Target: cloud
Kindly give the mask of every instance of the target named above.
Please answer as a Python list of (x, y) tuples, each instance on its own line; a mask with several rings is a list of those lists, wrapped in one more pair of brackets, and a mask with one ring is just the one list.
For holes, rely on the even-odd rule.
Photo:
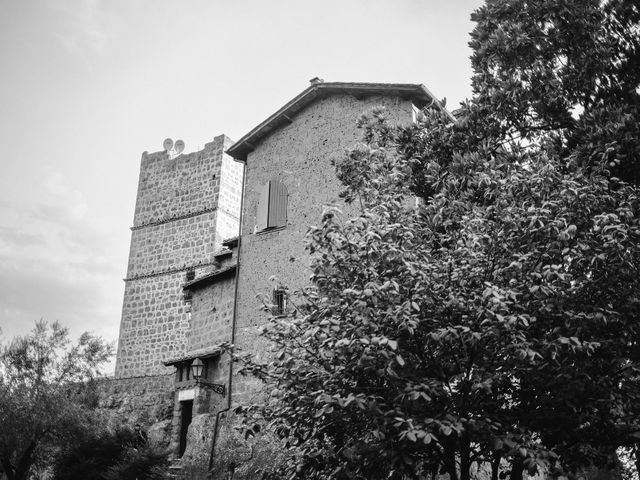
[(0, 327), (5, 338), (26, 333), (37, 319), (58, 320), (70, 328), (72, 335), (77, 337), (83, 330), (91, 330), (111, 341), (117, 337), (123, 291), (114, 286), (122, 276), (123, 266), (109, 253), (110, 228), (90, 215), (90, 209), (82, 193), (70, 187), (64, 175), (50, 168), (45, 168), (41, 173), (39, 195), (29, 203), (13, 204), (6, 202), (0, 204)]
[(113, 17), (106, 13), (100, 0), (58, 0), (50, 3), (51, 7), (57, 15), (60, 21), (60, 29), (55, 34), (65, 49), (70, 53), (82, 55), (103, 52), (110, 38), (110, 34)]
[(33, 234), (16, 231), (14, 229), (3, 226), (0, 226), (0, 243), (0, 253), (4, 245), (7, 251), (14, 245), (20, 245), (24, 247), (41, 244), (43, 240), (43, 235), (39, 234)]

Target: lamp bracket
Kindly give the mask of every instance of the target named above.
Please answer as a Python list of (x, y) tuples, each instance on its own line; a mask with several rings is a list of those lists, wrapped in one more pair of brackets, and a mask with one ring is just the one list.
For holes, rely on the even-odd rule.
[(197, 380), (196, 378), (196, 385), (200, 385), (206, 388), (208, 388), (221, 395), (225, 395), (225, 384), (218, 384), (209, 382), (198, 378)]

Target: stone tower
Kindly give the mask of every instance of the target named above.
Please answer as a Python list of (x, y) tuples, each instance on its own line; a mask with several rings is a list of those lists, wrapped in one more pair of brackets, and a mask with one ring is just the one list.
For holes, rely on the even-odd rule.
[(163, 360), (183, 354), (186, 348), (190, 314), (188, 303), (184, 302), (183, 284), (189, 280), (207, 273), (214, 268), (216, 252), (221, 248), (223, 240), (238, 235), (243, 166), (223, 152), (233, 144), (227, 136), (220, 135), (198, 152), (171, 157), (166, 151), (149, 154), (145, 151), (142, 156), (124, 297), (115, 373), (118, 378), (171, 374), (172, 368), (164, 366)]

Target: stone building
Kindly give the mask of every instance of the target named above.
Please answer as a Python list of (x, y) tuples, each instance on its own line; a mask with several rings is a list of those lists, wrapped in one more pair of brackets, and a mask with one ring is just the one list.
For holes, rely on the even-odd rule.
[[(258, 336), (259, 327), (268, 317), (262, 304), (267, 303), (279, 313), (285, 313), (288, 307), (281, 285), (300, 287), (309, 284), (309, 260), (303, 240), (309, 226), (320, 220), (324, 206), (338, 204), (348, 217), (350, 209), (338, 199), (340, 186), (330, 162), (361, 139), (355, 123), (362, 114), (378, 106), (385, 107), (391, 122), (408, 124), (414, 120), (415, 110), (437, 101), (423, 85), (414, 84), (334, 83), (313, 79), (310, 86), (234, 144), (225, 136), (216, 137), (203, 151), (171, 158), (166, 152), (143, 154), (126, 284), (115, 380), (165, 378), (160, 387), (150, 387), (144, 395), (167, 395), (173, 398), (170, 445), (175, 456), (207, 457), (213, 454), (222, 416), (232, 405), (250, 401), (261, 391), (257, 381), (236, 375), (228, 358), (220, 352), (222, 344), (229, 343), (260, 358), (268, 355), (268, 348)], [(205, 374), (196, 382), (191, 375), (193, 362), (201, 363)], [(156, 414), (149, 421), (163, 420)]]
[(149, 425), (164, 421), (168, 431), (176, 397), (175, 370), (173, 364), (165, 364), (167, 360), (185, 355), (193, 347), (196, 335), (190, 334), (190, 303), (185, 300), (184, 285), (195, 279), (204, 277), (218, 270), (225, 260), (223, 239), (237, 236), (239, 224), (243, 165), (223, 152), (233, 144), (227, 136), (220, 135), (198, 152), (174, 156), (168, 151), (142, 154), (128, 265), (116, 362), (115, 378), (101, 383), (102, 406), (117, 413), (117, 417), (130, 423), (137, 421)]

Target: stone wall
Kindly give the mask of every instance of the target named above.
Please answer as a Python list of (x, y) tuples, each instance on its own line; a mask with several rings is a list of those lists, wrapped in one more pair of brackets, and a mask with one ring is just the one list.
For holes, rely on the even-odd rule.
[(127, 278), (132, 281), (142, 276), (179, 269), (183, 270), (199, 263), (211, 263), (215, 245), (214, 235), (217, 217), (217, 212), (214, 210), (191, 217), (180, 218), (161, 224), (148, 226), (133, 230), (132, 235)]
[(146, 428), (154, 424), (171, 419), (174, 403), (174, 375), (156, 375), (154, 376), (142, 376), (123, 378), (104, 378), (96, 381), (96, 391), (98, 398), (98, 407), (108, 412), (112, 422), (116, 424), (125, 424), (132, 426), (138, 422)]
[[(235, 289), (235, 272), (236, 260), (235, 251), (227, 249), (218, 255), (214, 271), (207, 275), (199, 275), (187, 285), (191, 296), (190, 306), (191, 314), (187, 336), (186, 355), (190, 358), (200, 355), (196, 352), (206, 350), (231, 340)], [(183, 402), (180, 394), (186, 394), (193, 399), (193, 421), (189, 427), (187, 441), (187, 449), (183, 455), (184, 464), (199, 465), (207, 463), (210, 452), (213, 430), (207, 419), (215, 419), (216, 413), (227, 405), (229, 392), (227, 388), (224, 395), (204, 386), (199, 386), (191, 379), (177, 383), (178, 392), (175, 397), (169, 449), (176, 458), (179, 454)], [(204, 357), (207, 364), (205, 381), (221, 385), (228, 385), (230, 360), (227, 354), (216, 357)], [(200, 422), (206, 422), (204, 427)]]
[(120, 378), (135, 376), (171, 373), (174, 369), (165, 367), (162, 361), (185, 353), (189, 324), (189, 312), (185, 304), (182, 287), (188, 271), (193, 270), (198, 277), (216, 268), (214, 254), (220, 249), (223, 238), (238, 235), (239, 195), (242, 166), (223, 153), (233, 142), (222, 134), (200, 151), (171, 158), (167, 152), (149, 154), (145, 152), (142, 157), (137, 199), (133, 226), (116, 365), (116, 376)]
[(116, 376), (120, 377), (131, 376), (150, 375), (158, 372), (171, 373), (172, 369), (162, 366), (162, 360), (176, 356), (183, 352), (186, 344), (186, 334), (189, 324), (182, 288), (185, 278), (185, 271), (179, 271), (175, 273), (128, 281), (125, 286), (125, 294), (116, 367)]
[[(189, 426), (187, 437), (187, 448), (184, 453), (188, 458), (195, 456), (200, 457), (203, 451), (207, 451), (207, 459), (210, 452), (214, 432), (213, 428), (207, 428), (207, 433), (201, 433), (200, 426), (196, 420), (210, 419), (215, 420), (217, 413), (226, 406), (226, 397), (205, 387), (192, 385), (193, 393), (192, 421)], [(179, 390), (174, 399), (169, 442), (169, 450), (176, 459), (179, 455), (182, 409), (184, 404), (180, 399)], [(221, 384), (227, 382), (229, 361), (227, 356), (220, 359), (220, 368), (216, 369), (213, 376), (207, 380), (211, 382)], [(193, 458), (188, 461), (193, 462)], [(193, 452), (201, 452), (196, 454)]]
[(194, 291), (191, 306), (191, 318), (187, 340), (187, 352), (194, 350), (210, 347), (231, 340), (234, 298), (235, 272), (232, 271), (223, 278), (208, 286)]
[(284, 461), (287, 453), (282, 444), (273, 434), (263, 431), (252, 438), (246, 439), (238, 427), (242, 426), (242, 418), (235, 415), (228, 411), (226, 415), (221, 416), (219, 423), (211, 475), (211, 480), (226, 480), (231, 477), (235, 480), (251, 480), (264, 478), (267, 473), (274, 474)]
[(144, 152), (142, 156), (133, 228), (212, 209), (216, 206), (213, 200), (219, 192), (221, 168), (223, 157), (223, 149), (228, 147), (232, 142), (225, 136), (221, 135), (206, 145), (203, 150), (171, 158), (167, 152), (148, 153)]

